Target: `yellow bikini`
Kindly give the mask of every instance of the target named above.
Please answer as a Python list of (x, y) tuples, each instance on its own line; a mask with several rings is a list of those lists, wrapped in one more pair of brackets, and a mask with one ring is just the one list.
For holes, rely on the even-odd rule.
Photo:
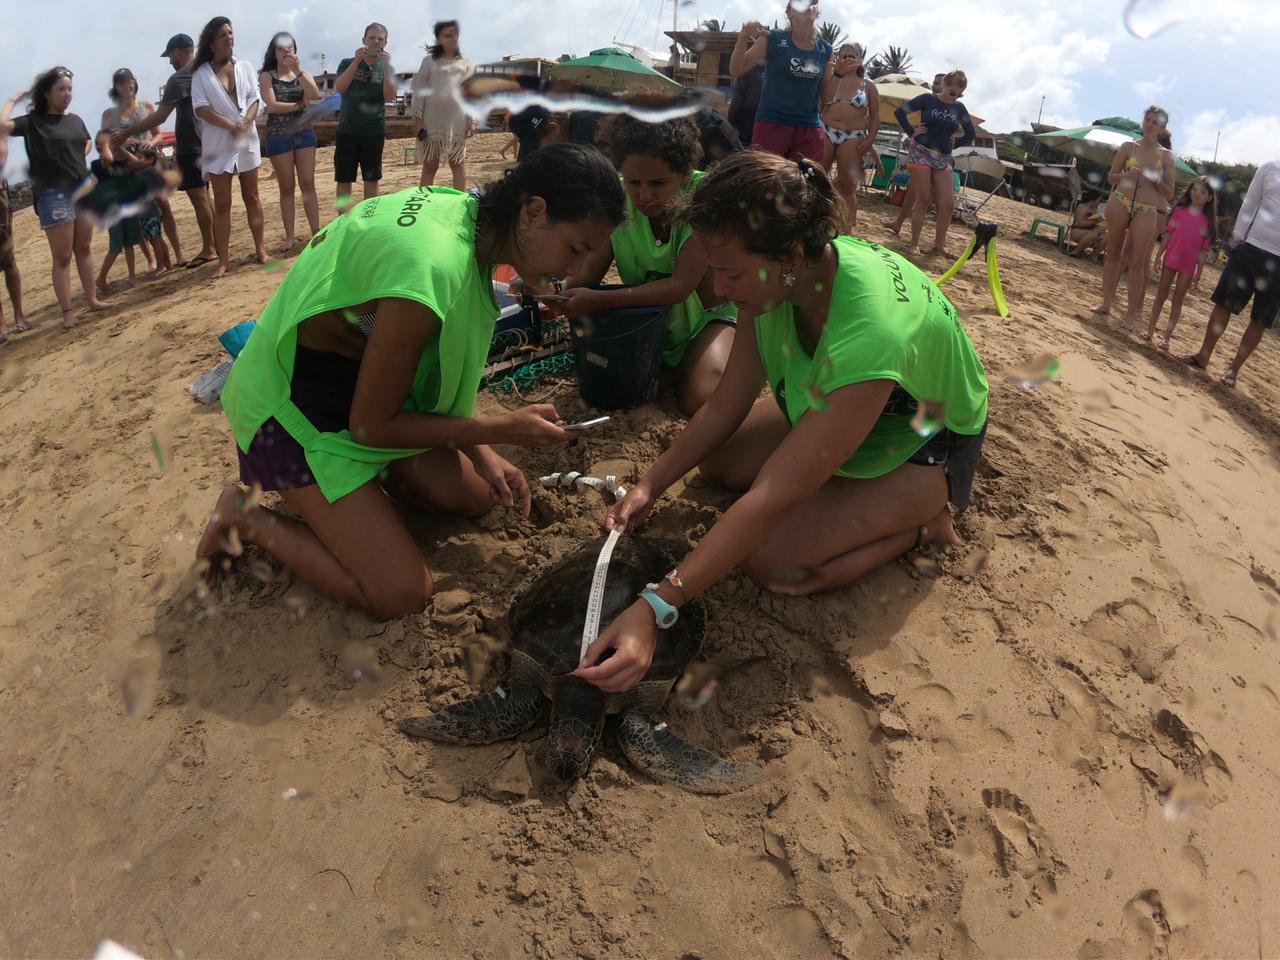
[[(1153, 204), (1137, 201), (1136, 196), (1139, 186), (1136, 182), (1134, 188), (1135, 194), (1133, 198), (1124, 197), (1121, 193), (1121, 199), (1126, 201), (1130, 209), (1130, 216), (1134, 217), (1142, 213), (1159, 213), (1161, 208)], [(1124, 174), (1143, 166), (1135, 155), (1131, 155), (1125, 163), (1123, 169)]]

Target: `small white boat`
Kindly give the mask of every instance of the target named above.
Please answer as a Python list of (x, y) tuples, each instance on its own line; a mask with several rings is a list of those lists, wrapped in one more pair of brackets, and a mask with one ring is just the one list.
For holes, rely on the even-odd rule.
[(973, 144), (953, 151), (956, 171), (960, 173), (965, 186), (978, 190), (987, 191), (994, 190), (1005, 177), (1007, 172), (1005, 164), (999, 160), (994, 137), (980, 134)]

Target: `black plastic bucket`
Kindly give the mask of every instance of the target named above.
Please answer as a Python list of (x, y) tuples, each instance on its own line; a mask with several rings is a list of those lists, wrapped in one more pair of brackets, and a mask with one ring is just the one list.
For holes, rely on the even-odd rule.
[(603, 409), (618, 409), (634, 407), (653, 399), (662, 365), (662, 347), (666, 330), (667, 306), (605, 310), (576, 318), (569, 324), (574, 347), (576, 373), (582, 398), (590, 406)]

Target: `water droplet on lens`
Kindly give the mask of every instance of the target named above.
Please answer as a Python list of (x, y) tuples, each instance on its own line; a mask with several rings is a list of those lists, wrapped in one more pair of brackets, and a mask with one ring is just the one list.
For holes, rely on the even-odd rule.
[(1024, 364), (1008, 369), (1006, 374), (1016, 385), (1025, 389), (1035, 389), (1047, 382), (1055, 379), (1059, 376), (1061, 365), (1059, 360), (1056, 356), (1046, 353), (1038, 356)]
[(943, 404), (939, 401), (926, 400), (919, 403), (916, 412), (912, 418), (911, 424), (916, 433), (923, 437), (931, 437), (945, 426), (945, 409)]
[(1129, 0), (1123, 15), (1123, 20), (1126, 30), (1136, 38), (1147, 40), (1173, 27), (1194, 12), (1189, 0)]

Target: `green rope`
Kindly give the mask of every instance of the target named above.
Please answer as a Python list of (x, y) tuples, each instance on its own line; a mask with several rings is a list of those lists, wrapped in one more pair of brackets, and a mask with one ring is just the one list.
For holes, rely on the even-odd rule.
[(552, 377), (572, 372), (574, 368), (574, 359), (572, 351), (530, 362), (505, 373), (493, 375), (481, 384), (494, 394), (508, 394), (517, 389), (524, 393), (542, 381)]

